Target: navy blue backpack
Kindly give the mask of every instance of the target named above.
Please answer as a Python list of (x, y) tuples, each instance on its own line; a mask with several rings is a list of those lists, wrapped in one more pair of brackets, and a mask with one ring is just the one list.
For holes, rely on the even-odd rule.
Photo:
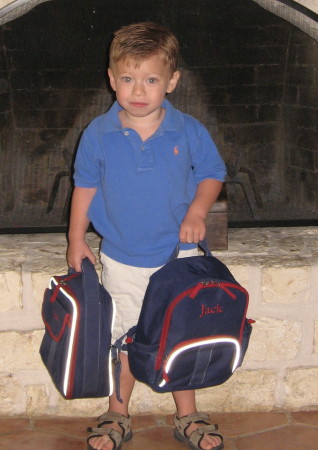
[(212, 256), (205, 243), (200, 243), (205, 252), (203, 256), (173, 259), (151, 276), (145, 295), (142, 308), (137, 326), (130, 330), (126, 339), (130, 369), (136, 379), (147, 384), (157, 392), (166, 392), (204, 388), (224, 383), (242, 363), (248, 344), (252, 328), (251, 321), (246, 318), (248, 303), (248, 292), (235, 279), (227, 267), (219, 260)]

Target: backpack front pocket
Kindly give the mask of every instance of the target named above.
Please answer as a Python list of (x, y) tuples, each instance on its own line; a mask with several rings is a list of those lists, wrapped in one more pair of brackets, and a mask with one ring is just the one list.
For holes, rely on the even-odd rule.
[(42, 316), (45, 326), (45, 332), (40, 349), (40, 354), (45, 365), (51, 374), (53, 380), (62, 394), (66, 398), (70, 398), (73, 392), (74, 378), (74, 369), (76, 361), (80, 316), (81, 311), (78, 300), (73, 292), (66, 286), (53, 277), (50, 281), (50, 287), (46, 289), (42, 306)]
[(224, 336), (216, 336), (182, 342), (173, 348), (165, 360), (164, 366), (162, 372), (162, 379), (158, 386), (164, 391), (168, 390), (189, 389), (196, 389), (209, 386), (218, 385), (226, 381), (233, 373), (239, 363), (241, 355), (241, 347), (238, 340), (232, 337)]

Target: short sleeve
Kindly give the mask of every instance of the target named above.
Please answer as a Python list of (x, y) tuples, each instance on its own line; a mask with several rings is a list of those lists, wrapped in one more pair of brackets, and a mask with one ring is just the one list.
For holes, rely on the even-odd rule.
[(94, 188), (99, 187), (100, 183), (100, 163), (99, 159), (97, 155), (98, 146), (94, 145), (89, 138), (87, 131), (85, 130), (80, 141), (77, 152), (74, 167), (74, 180), (75, 186), (80, 187)]
[(205, 179), (212, 178), (223, 182), (226, 175), (226, 169), (225, 164), (208, 130), (198, 121), (194, 120), (193, 128), (189, 137), (190, 145), (190, 150), (193, 173), (197, 184)]

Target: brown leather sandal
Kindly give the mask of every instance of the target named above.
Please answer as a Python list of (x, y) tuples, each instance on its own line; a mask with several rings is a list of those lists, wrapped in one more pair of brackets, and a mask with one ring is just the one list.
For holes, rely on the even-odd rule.
[[(198, 412), (179, 418), (175, 413), (174, 419), (174, 423), (176, 427), (174, 431), (174, 437), (179, 441), (187, 443), (189, 447), (193, 450), (202, 450), (200, 443), (204, 437), (204, 435), (216, 436), (220, 438), (222, 442), (211, 450), (222, 450), (224, 447), (223, 442), (223, 438), (221, 434), (215, 433), (218, 429), (218, 425), (213, 425), (209, 423), (209, 418), (208, 414)], [(203, 425), (194, 430), (188, 437), (185, 432), (192, 423), (203, 424)]]
[[(107, 435), (112, 441), (114, 445), (113, 450), (120, 450), (122, 446), (122, 442), (126, 442), (132, 438), (131, 424), (131, 420), (130, 416), (127, 417), (118, 413), (112, 412), (109, 411), (99, 417), (99, 422), (96, 428), (89, 427), (88, 430), (91, 433), (87, 439), (87, 450), (96, 450), (89, 444), (89, 440), (95, 437), (103, 436)], [(122, 428), (122, 433), (112, 428), (111, 425), (113, 423), (117, 424)], [(110, 426), (104, 426), (109, 424)]]

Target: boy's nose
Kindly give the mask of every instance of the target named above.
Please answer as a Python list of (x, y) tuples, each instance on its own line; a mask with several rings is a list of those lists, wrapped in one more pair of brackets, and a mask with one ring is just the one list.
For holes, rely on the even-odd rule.
[(136, 95), (143, 95), (145, 91), (143, 84), (143, 83), (139, 82), (141, 83), (136, 82), (134, 85), (133, 92)]

